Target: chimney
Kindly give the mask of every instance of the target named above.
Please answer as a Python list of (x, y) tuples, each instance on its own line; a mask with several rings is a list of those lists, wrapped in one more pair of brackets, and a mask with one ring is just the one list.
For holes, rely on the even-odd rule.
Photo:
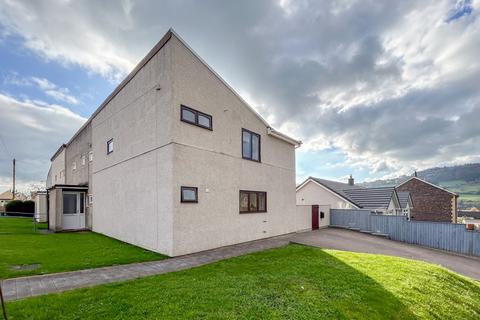
[(348, 185), (353, 186), (354, 184), (354, 178), (352, 176), (351, 174), (348, 180)]
[(414, 177), (417, 177), (417, 171), (415, 169), (414, 173)]

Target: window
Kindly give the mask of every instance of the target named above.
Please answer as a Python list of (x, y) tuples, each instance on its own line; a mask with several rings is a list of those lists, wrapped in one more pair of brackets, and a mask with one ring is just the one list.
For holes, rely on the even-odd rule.
[(246, 129), (242, 129), (242, 158), (244, 159), (256, 161), (260, 162), (261, 157), (260, 156), (260, 149), (261, 151), (260, 142), (260, 135)]
[(77, 194), (75, 193), (63, 193), (63, 213), (66, 214), (76, 214), (77, 212)]
[(93, 160), (93, 151), (90, 151), (89, 154), (89, 162), (92, 162)]
[(198, 188), (196, 187), (186, 187), (182, 186), (181, 189), (181, 202), (184, 203), (197, 203), (198, 201)]
[(86, 163), (86, 159), (85, 155), (82, 155), (81, 157), (82, 165), (85, 165)]
[(91, 205), (93, 204), (93, 196), (94, 195), (90, 194), (88, 196), (88, 204)]
[(107, 141), (107, 154), (109, 154), (113, 152), (113, 139), (109, 139), (111, 140)]
[(209, 115), (188, 107), (181, 105), (181, 121), (195, 125), (204, 128), (211, 130), (212, 130), (212, 116)]
[(240, 213), (248, 213), (267, 212), (267, 192), (250, 191), (240, 190), (240, 201), (239, 203)]
[(85, 193), (81, 192), (64, 191), (63, 194), (63, 214), (81, 214), (85, 213)]
[(75, 160), (72, 164), (72, 170), (76, 170), (77, 166), (76, 167), (76, 163)]

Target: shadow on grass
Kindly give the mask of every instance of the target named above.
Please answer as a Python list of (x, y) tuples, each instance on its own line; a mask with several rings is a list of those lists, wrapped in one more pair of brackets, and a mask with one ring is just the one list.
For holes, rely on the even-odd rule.
[(282, 248), (269, 250), (226, 260), (193, 269), (116, 284), (106, 285), (8, 303), (8, 310), (13, 319), (27, 318), (32, 319), (97, 319), (195, 319), (199, 318), (216, 319), (389, 319), (415, 319), (414, 315), (401, 301), (370, 277), (322, 250), (299, 245), (290, 245)]

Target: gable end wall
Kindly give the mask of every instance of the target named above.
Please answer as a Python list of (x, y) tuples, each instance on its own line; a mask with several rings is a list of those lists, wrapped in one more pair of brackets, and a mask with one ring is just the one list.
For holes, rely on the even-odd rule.
[(454, 211), (452, 204), (456, 201), (451, 198), (455, 198), (452, 194), (416, 179), (412, 179), (396, 189), (399, 191), (409, 191), (412, 199), (413, 207), (411, 214), (413, 220), (443, 222), (452, 222), (452, 211)]

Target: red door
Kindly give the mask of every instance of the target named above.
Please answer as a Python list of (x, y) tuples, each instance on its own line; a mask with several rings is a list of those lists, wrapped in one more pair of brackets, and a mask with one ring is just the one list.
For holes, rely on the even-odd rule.
[(316, 230), (319, 229), (319, 209), (318, 205), (313, 205), (312, 208), (312, 230)]

